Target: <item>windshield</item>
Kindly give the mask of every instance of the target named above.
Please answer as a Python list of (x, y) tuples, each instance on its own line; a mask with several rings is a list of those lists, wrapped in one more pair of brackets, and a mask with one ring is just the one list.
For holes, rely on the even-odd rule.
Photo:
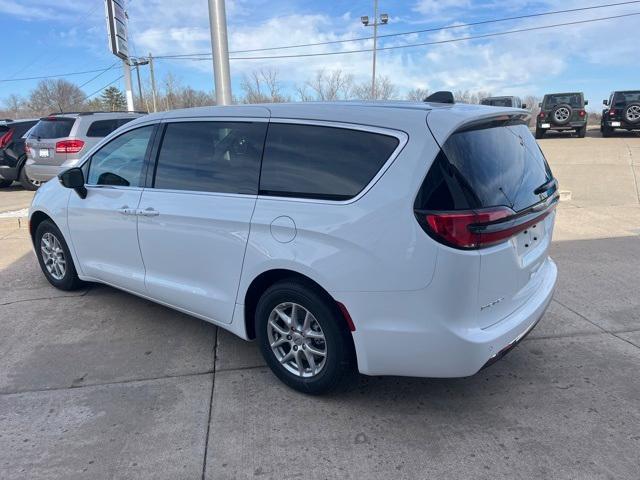
[(31, 132), (31, 136), (41, 139), (50, 139), (68, 137), (70, 133), (75, 120), (74, 118), (64, 117), (53, 117), (51, 118), (43, 119), (38, 122)]
[(482, 104), (485, 105), (503, 107), (512, 107), (513, 105), (512, 99), (507, 97), (508, 98), (490, 98), (482, 100)]
[(640, 102), (640, 91), (634, 91), (630, 92), (617, 92), (614, 97), (614, 105), (618, 106), (619, 105), (623, 105), (634, 102)]
[(583, 108), (583, 96), (579, 93), (569, 93), (567, 94), (554, 94), (546, 96), (544, 101), (543, 108), (552, 108), (555, 106), (562, 104), (568, 104), (574, 108)]

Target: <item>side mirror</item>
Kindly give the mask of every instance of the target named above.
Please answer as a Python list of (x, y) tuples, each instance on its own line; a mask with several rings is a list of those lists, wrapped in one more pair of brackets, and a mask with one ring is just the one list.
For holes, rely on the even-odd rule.
[(522, 104), (521, 107), (522, 109), (526, 109), (527, 108), (527, 104)]
[(539, 102), (538, 104), (538, 108), (539, 106), (541, 109), (542, 105), (542, 102)]
[(61, 184), (66, 188), (74, 189), (79, 196), (84, 199), (87, 195), (87, 191), (85, 187), (85, 183), (84, 176), (82, 169), (78, 167), (74, 167), (64, 171), (59, 174), (58, 178)]
[(584, 103), (584, 105), (588, 105), (589, 101), (588, 103), (588, 100), (585, 100)]
[(606, 106), (610, 105), (609, 104), (609, 102), (606, 98), (604, 101), (603, 99), (603, 104)]

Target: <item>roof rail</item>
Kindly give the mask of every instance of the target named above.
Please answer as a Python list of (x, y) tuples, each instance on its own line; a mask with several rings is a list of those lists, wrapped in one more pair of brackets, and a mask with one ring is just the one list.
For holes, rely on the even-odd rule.
[(452, 92), (448, 91), (437, 91), (425, 98), (424, 102), (455, 104), (455, 100)]
[(145, 111), (130, 111), (132, 112), (121, 110), (123, 111), (81, 111), (59, 112), (53, 112), (46, 116), (69, 115), (67, 114), (86, 115), (90, 115), (98, 113), (129, 113), (146, 114), (149, 112)]

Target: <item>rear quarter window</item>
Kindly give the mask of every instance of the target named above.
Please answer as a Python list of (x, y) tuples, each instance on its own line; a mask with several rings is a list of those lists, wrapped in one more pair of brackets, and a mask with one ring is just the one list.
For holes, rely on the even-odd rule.
[(399, 145), (399, 141), (396, 137), (378, 133), (342, 128), (296, 124), (272, 123), (269, 126), (263, 159), (260, 184), (260, 193), (266, 195), (335, 200), (344, 200), (352, 198), (361, 192), (374, 177)]
[(118, 128), (123, 125), (133, 120), (133, 118), (119, 118), (121, 119), (116, 119), (96, 120), (91, 123), (87, 131), (86, 136), (89, 137), (105, 137)]
[(31, 132), (31, 136), (43, 139), (48, 139), (68, 137), (76, 120), (74, 118), (54, 117), (53, 118), (43, 119), (39, 121)]

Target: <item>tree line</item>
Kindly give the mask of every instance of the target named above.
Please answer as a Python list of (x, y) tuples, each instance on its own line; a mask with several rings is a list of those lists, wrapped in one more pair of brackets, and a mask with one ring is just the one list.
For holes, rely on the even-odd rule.
[[(306, 101), (372, 100), (371, 82), (358, 83), (352, 75), (341, 70), (318, 70), (309, 79), (291, 89), (286, 89), (277, 70), (265, 68), (244, 75), (240, 84), (241, 94), (233, 99), (237, 103), (261, 103)], [(38, 117), (58, 112), (81, 111), (121, 111), (127, 108), (125, 94), (116, 86), (109, 86), (96, 96), (89, 98), (80, 87), (64, 79), (47, 79), (39, 82), (37, 86), (26, 95), (11, 94), (0, 103), (0, 118), (19, 118)], [(198, 90), (184, 84), (169, 72), (160, 83), (156, 98), (156, 106), (159, 111), (193, 107), (215, 105), (215, 94), (211, 91)], [(378, 100), (402, 100), (423, 101), (431, 91), (423, 88), (413, 88), (402, 95), (398, 86), (393, 83), (389, 77), (380, 76), (376, 78), (375, 95)], [(456, 102), (477, 104), (485, 97), (492, 96), (490, 91), (453, 90)], [(134, 89), (135, 108), (142, 111), (153, 111), (153, 98), (150, 85), (145, 84), (142, 96)], [(537, 114), (540, 97), (528, 95), (522, 100), (531, 109), (533, 119)], [(592, 120), (598, 120), (596, 115), (591, 114)]]

